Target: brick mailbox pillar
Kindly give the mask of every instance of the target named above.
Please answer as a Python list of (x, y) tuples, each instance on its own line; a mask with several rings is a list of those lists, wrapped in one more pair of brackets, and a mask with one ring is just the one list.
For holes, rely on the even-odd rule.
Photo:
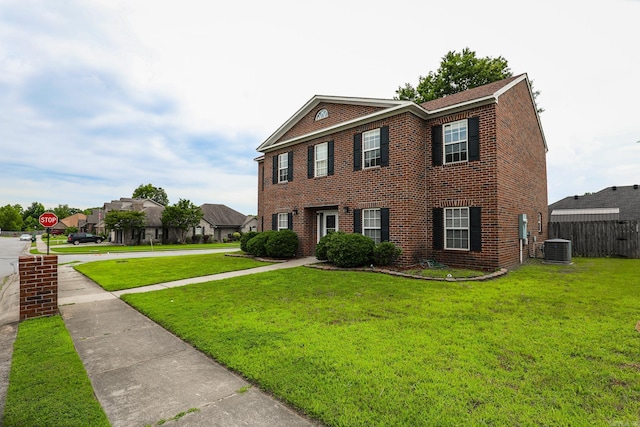
[(19, 256), (19, 263), (20, 291), (20, 302), (19, 319), (23, 320), (37, 317), (50, 316), (58, 313), (58, 255), (34, 255), (32, 256)]

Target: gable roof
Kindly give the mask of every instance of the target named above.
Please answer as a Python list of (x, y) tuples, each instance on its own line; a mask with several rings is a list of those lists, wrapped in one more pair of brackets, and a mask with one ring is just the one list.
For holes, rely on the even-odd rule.
[(203, 214), (203, 220), (216, 227), (226, 226), (235, 227), (241, 227), (244, 223), (247, 216), (222, 204), (203, 204), (201, 207)]
[[(426, 119), (485, 104), (496, 103), (501, 95), (522, 81), (526, 82), (535, 110), (535, 104), (527, 74), (515, 76), (424, 103), (419, 105), (411, 101), (385, 99), (344, 97), (317, 95), (313, 97), (259, 146), (256, 150), (263, 153), (327, 135), (362, 124), (407, 112), (411, 113), (426, 120)], [(279, 141), (295, 124), (322, 102), (340, 104), (375, 106), (381, 109), (373, 113), (294, 137), (283, 141)], [(545, 148), (548, 148), (538, 113), (535, 111), (536, 117)], [(261, 156), (255, 160), (261, 160)]]
[(632, 186), (618, 186), (608, 187), (596, 193), (579, 196), (571, 196), (549, 205), (549, 212), (557, 211), (576, 210), (580, 210), (584, 214), (592, 212), (596, 209), (613, 208), (619, 208), (619, 220), (640, 220), (640, 190), (636, 184)]

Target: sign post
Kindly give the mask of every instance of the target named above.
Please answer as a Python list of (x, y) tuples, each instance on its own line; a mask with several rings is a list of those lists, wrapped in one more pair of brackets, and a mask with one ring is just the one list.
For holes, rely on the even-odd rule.
[(50, 239), (50, 228), (54, 226), (58, 223), (58, 217), (54, 213), (50, 212), (46, 212), (41, 214), (39, 218), (39, 224), (46, 228), (47, 234), (47, 255), (49, 255)]

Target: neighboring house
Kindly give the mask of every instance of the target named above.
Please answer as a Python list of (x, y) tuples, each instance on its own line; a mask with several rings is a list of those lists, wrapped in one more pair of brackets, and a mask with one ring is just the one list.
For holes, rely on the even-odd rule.
[(86, 220), (87, 216), (82, 213), (77, 213), (70, 216), (59, 220), (57, 224), (53, 227), (50, 228), (54, 234), (57, 232), (61, 234), (65, 232), (67, 228), (72, 227), (78, 229), (83, 225)]
[(102, 207), (97, 209), (92, 209), (91, 215), (88, 215), (85, 221), (79, 225), (80, 231), (87, 232), (95, 234), (105, 234), (104, 219), (104, 213)]
[(258, 158), (258, 230), (291, 228), (300, 238), (299, 255), (313, 255), (317, 241), (329, 231), (361, 232), (377, 242), (389, 240), (403, 249), (400, 265), (413, 265), (425, 258), (456, 266), (490, 269), (517, 265), (520, 259), (519, 214), (527, 214), (529, 243), (546, 240), (547, 204), (546, 143), (527, 76), (523, 74), (419, 105), (409, 101), (325, 96), (314, 96), (257, 148), (264, 155)]
[(247, 215), (245, 220), (241, 228), (241, 233), (245, 233), (253, 231), (257, 231), (258, 227), (258, 220), (256, 215)]
[(548, 206), (549, 210), (550, 222), (571, 222), (625, 220), (640, 220), (640, 191), (637, 184), (630, 186), (616, 186), (608, 187), (598, 192), (581, 196), (577, 195), (565, 198)]
[(152, 243), (159, 243), (163, 242), (175, 235), (175, 231), (164, 229), (161, 219), (164, 206), (150, 199), (121, 198), (104, 204), (102, 211), (105, 216), (112, 211), (140, 211), (145, 213), (145, 228), (142, 230), (111, 230), (109, 237), (111, 242), (128, 245), (135, 244)]
[(200, 207), (203, 213), (203, 217), (200, 223), (193, 231), (193, 235), (209, 235), (215, 241), (221, 242), (225, 239), (232, 237), (233, 233), (241, 231), (247, 216), (223, 204), (204, 204)]

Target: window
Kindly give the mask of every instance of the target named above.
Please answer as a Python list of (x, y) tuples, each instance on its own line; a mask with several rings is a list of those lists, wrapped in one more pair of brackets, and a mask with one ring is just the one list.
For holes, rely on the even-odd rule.
[(455, 122), (443, 126), (445, 156), (444, 161), (446, 163), (450, 163), (466, 161), (468, 149), (467, 144), (467, 120), (462, 120)]
[(289, 214), (287, 213), (280, 213), (278, 214), (278, 218), (277, 229), (279, 230), (288, 229), (289, 227)]
[(538, 233), (542, 233), (542, 213), (538, 213)]
[(278, 155), (278, 181), (279, 183), (288, 181), (288, 154), (290, 153), (286, 153)]
[(469, 250), (469, 208), (444, 208), (445, 220), (445, 249), (452, 249)]
[(328, 172), (328, 143), (322, 143), (314, 146), (315, 153), (315, 177), (327, 176)]
[(365, 132), (364, 132), (362, 136), (363, 146), (363, 160), (364, 168), (368, 168), (378, 166), (380, 166), (381, 155), (380, 150), (380, 129), (377, 129)]
[(322, 109), (318, 111), (315, 117), (315, 121), (317, 121), (328, 117), (328, 112), (326, 109)]
[(371, 238), (376, 244), (381, 242), (381, 213), (380, 209), (364, 209), (362, 215), (362, 233), (366, 236)]

